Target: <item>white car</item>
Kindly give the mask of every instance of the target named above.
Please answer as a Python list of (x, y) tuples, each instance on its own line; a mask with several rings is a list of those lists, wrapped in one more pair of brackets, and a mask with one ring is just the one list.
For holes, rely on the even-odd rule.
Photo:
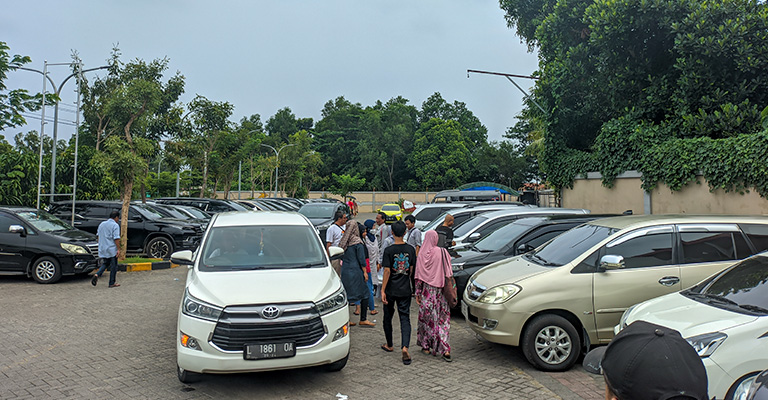
[(615, 329), (616, 333), (634, 321), (642, 320), (678, 330), (700, 355), (707, 371), (709, 386), (709, 395), (719, 400), (742, 400), (747, 398), (749, 387), (757, 375), (768, 366), (768, 251), (742, 261), (687, 290), (649, 300), (627, 309)]
[(189, 265), (185, 291), (178, 314), (177, 348), (177, 371), (180, 382), (189, 383), (200, 379), (202, 373), (221, 374), (286, 369), (322, 365), (333, 371), (341, 370), (346, 364), (350, 350), (348, 302), (341, 282), (329, 263), (344, 252), (341, 248), (331, 246), (328, 256), (316, 231), (307, 218), (297, 213), (273, 212), (239, 212), (215, 214), (196, 253), (185, 251), (173, 253), (172, 262)]

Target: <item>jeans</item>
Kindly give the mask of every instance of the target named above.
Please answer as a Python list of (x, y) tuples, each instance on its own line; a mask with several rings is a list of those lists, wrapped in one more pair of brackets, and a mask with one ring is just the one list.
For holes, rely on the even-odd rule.
[(383, 305), (384, 312), (383, 325), (387, 346), (392, 347), (393, 345), (392, 330), (392, 319), (394, 315), (395, 305), (396, 303), (400, 323), (402, 343), (402, 347), (408, 348), (410, 343), (411, 327), (409, 315), (411, 300), (411, 296), (403, 297), (395, 297), (387, 296), (388, 304)]
[(96, 275), (100, 277), (108, 266), (110, 268), (110, 272), (109, 285), (114, 285), (116, 281), (117, 265), (117, 256), (114, 257), (102, 258), (102, 264), (98, 271), (97, 271)]
[(375, 310), (374, 291), (372, 280), (369, 275), (369, 279), (367, 281), (367, 285), (369, 289), (369, 294), (370, 294), (368, 302), (369, 309), (370, 311), (374, 311)]

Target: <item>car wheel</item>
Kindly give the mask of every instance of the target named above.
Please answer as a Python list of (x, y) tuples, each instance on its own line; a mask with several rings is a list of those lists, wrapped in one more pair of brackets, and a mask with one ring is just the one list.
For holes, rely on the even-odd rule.
[(59, 263), (55, 258), (46, 256), (40, 258), (35, 261), (32, 267), (32, 276), (38, 283), (47, 284), (57, 282), (61, 277), (62, 273)]
[(337, 372), (343, 369), (345, 366), (348, 360), (349, 354), (340, 360), (332, 363), (325, 366), (325, 370), (329, 372)]
[(744, 376), (736, 381), (729, 389), (725, 397), (726, 400), (737, 400), (742, 399), (747, 397), (748, 390), (760, 371)]
[(202, 377), (202, 374), (189, 371), (182, 369), (177, 363), (177, 375), (180, 382), (187, 384), (194, 383), (200, 381)]
[(546, 314), (537, 317), (530, 322), (523, 335), (522, 348), (524, 354), (528, 361), (538, 369), (545, 371), (565, 371), (574, 365), (581, 352), (580, 342), (578, 333), (574, 326), (566, 319), (558, 315)]
[(164, 237), (155, 237), (149, 241), (146, 247), (146, 251), (147, 255), (151, 258), (155, 258), (164, 259), (169, 258), (173, 251), (173, 245), (170, 240)]

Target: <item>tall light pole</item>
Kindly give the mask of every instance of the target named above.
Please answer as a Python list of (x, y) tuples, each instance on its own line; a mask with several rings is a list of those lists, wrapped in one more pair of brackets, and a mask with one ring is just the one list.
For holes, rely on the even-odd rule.
[(275, 179), (275, 197), (278, 197), (278, 176), (279, 158), (279, 154), (283, 149), (287, 147), (294, 146), (294, 144), (288, 144), (283, 146), (278, 150), (271, 146), (266, 144), (259, 144), (262, 146), (268, 147), (275, 151), (276, 155)]

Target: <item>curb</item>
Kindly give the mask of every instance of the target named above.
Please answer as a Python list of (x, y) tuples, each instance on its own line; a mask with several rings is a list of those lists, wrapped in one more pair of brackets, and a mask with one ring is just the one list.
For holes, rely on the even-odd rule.
[(126, 264), (124, 263), (118, 263), (118, 271), (128, 272), (143, 271), (159, 270), (179, 267), (179, 264), (174, 264), (169, 261), (159, 261), (155, 262), (135, 263)]

